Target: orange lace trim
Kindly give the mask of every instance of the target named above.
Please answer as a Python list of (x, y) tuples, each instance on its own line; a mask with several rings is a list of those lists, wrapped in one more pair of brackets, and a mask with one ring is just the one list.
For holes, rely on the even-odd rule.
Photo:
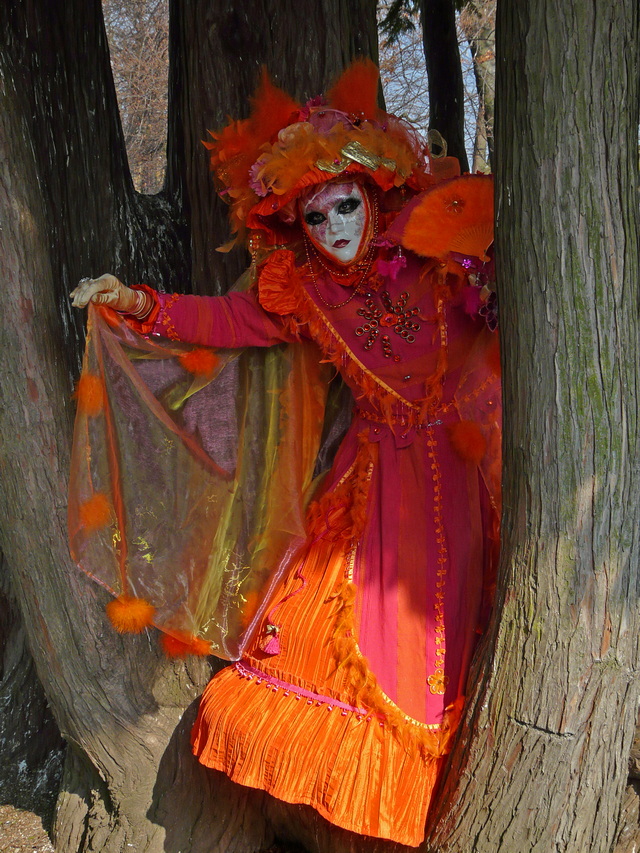
[(335, 659), (339, 667), (344, 668), (355, 691), (352, 699), (355, 705), (363, 705), (381, 716), (385, 728), (389, 729), (411, 755), (417, 748), (422, 755), (441, 756), (449, 751), (450, 742), (459, 721), (464, 699), (460, 697), (446, 709), (441, 726), (431, 726), (420, 722), (408, 716), (383, 692), (365, 657), (359, 648), (355, 634), (355, 606), (357, 591), (348, 571), (344, 580), (334, 596), (339, 603), (339, 610), (333, 638)]
[(158, 320), (165, 327), (167, 338), (174, 341), (179, 341), (180, 337), (177, 332), (170, 316), (169, 311), (178, 300), (182, 294), (174, 293), (169, 297), (160, 310)]

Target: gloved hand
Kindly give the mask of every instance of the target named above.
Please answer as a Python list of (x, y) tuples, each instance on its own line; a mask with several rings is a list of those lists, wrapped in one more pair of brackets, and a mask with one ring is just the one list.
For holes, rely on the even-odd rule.
[(144, 291), (140, 291), (129, 288), (111, 274), (105, 274), (96, 279), (82, 279), (77, 286), (70, 294), (73, 306), (83, 308), (90, 302), (109, 306), (117, 311), (133, 315), (139, 319), (144, 319), (149, 313), (153, 305), (152, 297)]

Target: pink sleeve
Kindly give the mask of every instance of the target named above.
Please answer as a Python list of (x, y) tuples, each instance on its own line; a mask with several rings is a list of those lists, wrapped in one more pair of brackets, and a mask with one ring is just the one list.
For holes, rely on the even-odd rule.
[(222, 297), (205, 297), (174, 294), (157, 294), (159, 309), (151, 333), (181, 341), (215, 347), (234, 348), (249, 346), (268, 346), (297, 339), (291, 328), (291, 318), (281, 318), (277, 315), (267, 313), (259, 304), (254, 290), (246, 292), (234, 292)]

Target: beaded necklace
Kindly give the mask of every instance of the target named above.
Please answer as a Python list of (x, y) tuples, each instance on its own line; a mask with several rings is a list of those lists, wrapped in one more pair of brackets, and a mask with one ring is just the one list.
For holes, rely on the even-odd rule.
[[(370, 272), (377, 249), (376, 242), (378, 234), (378, 207), (377, 200), (374, 195), (372, 199), (373, 220), (372, 237), (365, 257), (349, 270), (342, 272), (332, 269), (324, 263), (318, 252), (311, 243), (306, 233), (304, 235), (304, 241), (307, 264), (315, 292), (324, 306), (332, 310), (345, 306), (360, 292), (364, 283)], [(312, 252), (319, 265), (327, 271), (332, 279), (353, 277), (354, 270), (362, 269), (362, 273), (358, 281), (353, 286), (351, 294), (342, 302), (331, 304), (325, 299), (318, 287), (317, 280), (311, 257)]]

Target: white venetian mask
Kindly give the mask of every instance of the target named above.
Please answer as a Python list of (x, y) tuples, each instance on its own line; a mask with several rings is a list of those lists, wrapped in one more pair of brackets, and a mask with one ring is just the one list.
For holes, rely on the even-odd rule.
[(370, 216), (370, 205), (368, 197), (357, 182), (339, 183), (329, 182), (312, 188), (300, 201), (300, 214), (304, 229), (314, 246), (327, 257), (341, 265), (348, 265), (359, 259), (367, 248), (366, 239), (369, 230)]

